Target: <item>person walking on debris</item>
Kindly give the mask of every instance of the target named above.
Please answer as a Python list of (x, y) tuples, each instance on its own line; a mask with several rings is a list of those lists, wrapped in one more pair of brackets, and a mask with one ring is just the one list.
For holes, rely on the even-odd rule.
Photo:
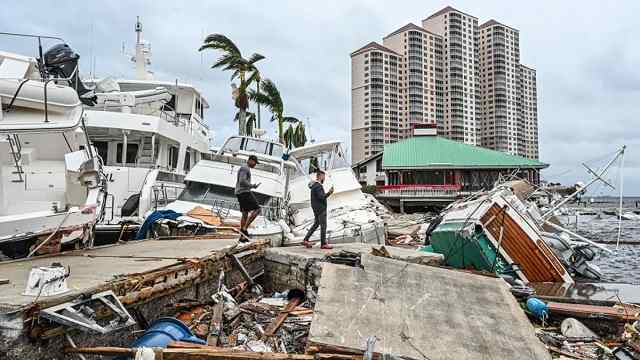
[(240, 226), (240, 231), (242, 235), (240, 239), (241, 242), (248, 242), (248, 237), (250, 236), (247, 230), (256, 217), (261, 214), (261, 209), (252, 191), (251, 190), (259, 187), (260, 183), (254, 184), (251, 183), (251, 169), (255, 167), (258, 163), (258, 158), (254, 155), (250, 155), (246, 164), (239, 169), (237, 175), (237, 180), (235, 188), (235, 194), (239, 203), (240, 210), (242, 214)]
[(327, 215), (327, 198), (333, 194), (334, 190), (333, 185), (329, 191), (325, 193), (323, 186), (325, 178), (325, 173), (320, 169), (316, 169), (316, 181), (311, 181), (309, 185), (311, 196), (311, 205), (315, 219), (313, 224), (304, 238), (303, 245), (308, 248), (312, 248), (312, 243), (308, 240), (320, 225), (320, 229), (321, 249), (333, 249), (326, 241)]

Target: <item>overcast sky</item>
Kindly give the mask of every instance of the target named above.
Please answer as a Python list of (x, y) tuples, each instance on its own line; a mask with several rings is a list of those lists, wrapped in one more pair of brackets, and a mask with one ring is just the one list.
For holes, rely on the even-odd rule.
[[(235, 112), (230, 96), (229, 74), (208, 68), (218, 54), (211, 52), (201, 54), (196, 51), (206, 33), (222, 33), (233, 39), (246, 56), (257, 51), (268, 58), (259, 63), (263, 74), (274, 81), (283, 95), (286, 114), (309, 120), (311, 136), (319, 140), (339, 138), (348, 145), (350, 134), (350, 52), (371, 41), (381, 41), (383, 36), (410, 22), (420, 25), (422, 19), (447, 5), (478, 17), (480, 23), (493, 18), (520, 31), (521, 62), (537, 70), (541, 160), (552, 165), (543, 173), (549, 180), (570, 183), (589, 178), (579, 163), (611, 154), (624, 143), (628, 146), (624, 172), (626, 195), (640, 195), (640, 164), (637, 150), (640, 145), (640, 48), (636, 45), (640, 37), (637, 16), (640, 11), (640, 1), (454, 1), (276, 1), (132, 1), (23, 1), (5, 0), (0, 15), (0, 31), (57, 35), (64, 38), (81, 56), (81, 73), (88, 77), (93, 56), (97, 76), (133, 77), (134, 67), (122, 53), (123, 41), (128, 55), (132, 53), (135, 37), (133, 30), (136, 15), (141, 16), (144, 28), (144, 38), (152, 44), (154, 77), (163, 80), (178, 80), (194, 83), (206, 96), (211, 106), (206, 119), (216, 134), (214, 140), (217, 145), (235, 130), (233, 116)], [(30, 44), (0, 38), (0, 50), (32, 52)], [(617, 170), (609, 174), (611, 181), (617, 181)]]

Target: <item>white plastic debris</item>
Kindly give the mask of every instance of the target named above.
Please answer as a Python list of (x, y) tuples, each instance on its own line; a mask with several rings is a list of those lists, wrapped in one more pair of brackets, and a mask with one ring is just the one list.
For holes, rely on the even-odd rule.
[(598, 339), (598, 336), (591, 330), (575, 318), (567, 318), (561, 322), (561, 331), (564, 336), (570, 339)]
[(249, 351), (256, 352), (273, 352), (273, 349), (262, 341), (258, 340), (251, 340), (253, 341), (249, 341), (245, 344), (245, 348)]
[(155, 353), (152, 348), (146, 347), (141, 347), (143, 348), (138, 348), (135, 355), (135, 360), (155, 360)]
[(30, 296), (51, 296), (61, 294), (69, 291), (66, 280), (69, 275), (63, 266), (51, 266), (47, 267), (36, 267), (31, 269), (25, 290), (23, 295)]

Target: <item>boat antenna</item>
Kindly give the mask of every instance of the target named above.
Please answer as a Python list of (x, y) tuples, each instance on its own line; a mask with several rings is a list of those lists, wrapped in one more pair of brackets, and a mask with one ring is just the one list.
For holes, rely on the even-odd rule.
[(624, 157), (624, 153), (626, 146), (623, 146), (621, 153), (620, 159), (620, 163), (619, 176), (620, 176), (619, 183), (620, 181), (619, 190), (619, 203), (618, 220), (619, 224), (618, 225), (618, 229), (616, 245), (616, 252), (619, 246), (621, 236), (622, 222), (623, 198), (623, 186), (624, 182), (623, 181)]

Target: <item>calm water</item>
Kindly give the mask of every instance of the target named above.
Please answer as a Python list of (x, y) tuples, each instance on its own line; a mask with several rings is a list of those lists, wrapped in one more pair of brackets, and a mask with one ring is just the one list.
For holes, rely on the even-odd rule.
[[(640, 219), (638, 220), (623, 220), (620, 241), (626, 243), (620, 245), (617, 251), (615, 243), (604, 245), (613, 250), (613, 255), (602, 251), (593, 262), (601, 268), (604, 281), (640, 284)], [(618, 218), (614, 215), (599, 214), (601, 216), (581, 215), (578, 219), (578, 233), (596, 242), (615, 242), (618, 234)], [(585, 208), (580, 206), (580, 210), (614, 210), (618, 205), (618, 199), (608, 198), (603, 203), (590, 204)], [(625, 198), (623, 204), (624, 211), (640, 211), (636, 206), (636, 201), (640, 206), (640, 198)], [(568, 219), (573, 225), (575, 217)], [(566, 226), (570, 229), (576, 229), (572, 226)]]

